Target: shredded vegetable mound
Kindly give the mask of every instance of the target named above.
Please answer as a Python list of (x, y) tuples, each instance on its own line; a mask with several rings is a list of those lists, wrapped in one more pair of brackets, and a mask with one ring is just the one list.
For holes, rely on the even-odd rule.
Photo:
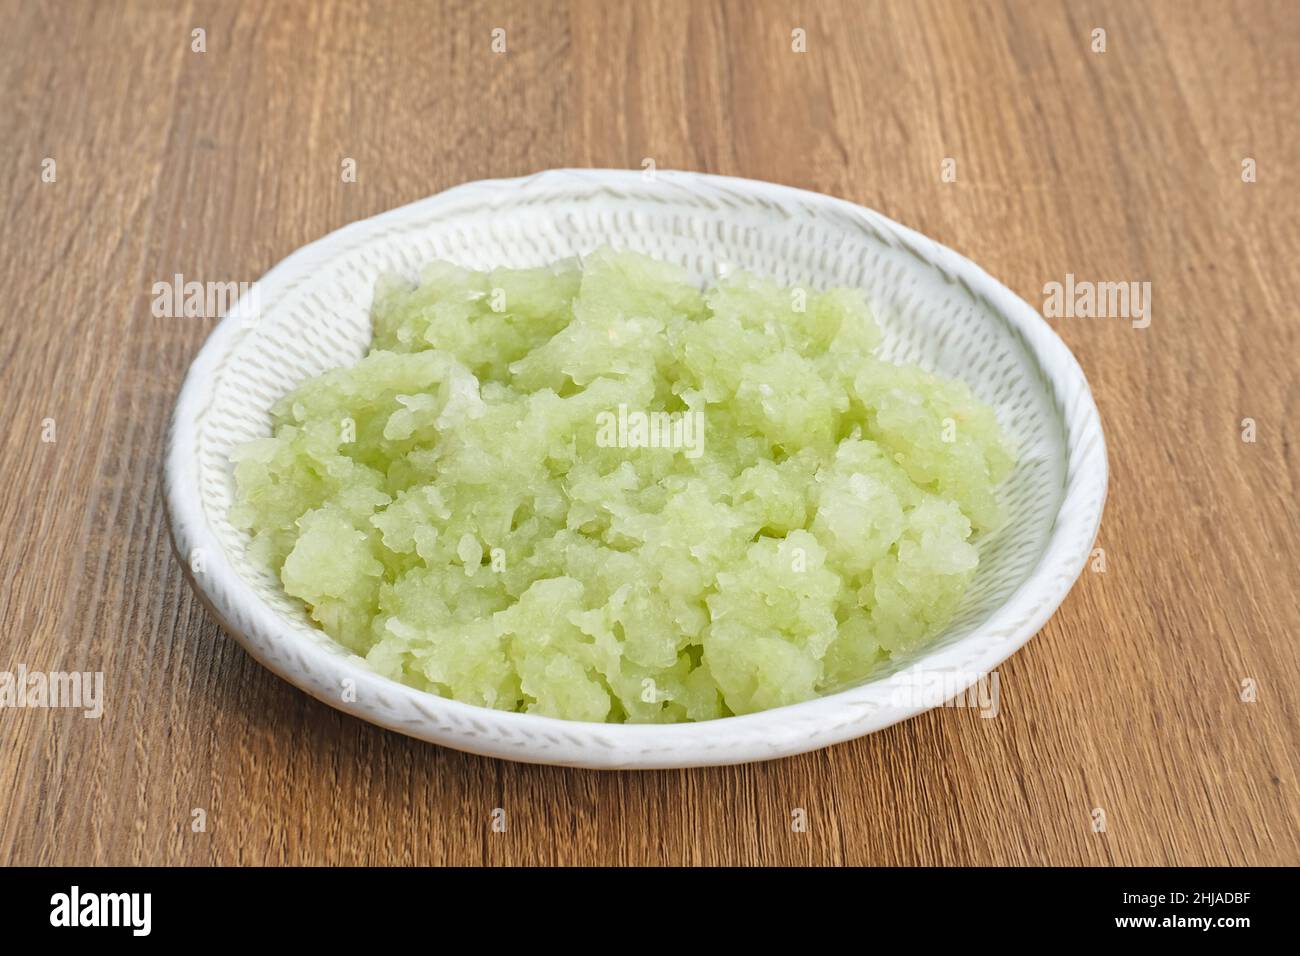
[(804, 291), (740, 273), (703, 292), (680, 269), (649, 258), (607, 251), (543, 269), (473, 272), (439, 261), (424, 267), (418, 283), (386, 277), (374, 293), (372, 347), (364, 360), (307, 381), (273, 407), (272, 434), (241, 447), (235, 456), (236, 523), (250, 533), (254, 552), (329, 635), (383, 674), (427, 691), (476, 705), (585, 721), (664, 722), (715, 719), (801, 701), (867, 676), (896, 652), (932, 637), (948, 623), (979, 562), (973, 539), (1004, 520), (995, 489), (1014, 463), (993, 413), (962, 385), (875, 357), (880, 334), (863, 296), (854, 290)]

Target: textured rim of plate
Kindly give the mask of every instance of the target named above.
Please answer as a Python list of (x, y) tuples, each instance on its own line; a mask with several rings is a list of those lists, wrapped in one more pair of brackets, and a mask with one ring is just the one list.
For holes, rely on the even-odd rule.
[[(656, 178), (669, 186), (727, 202), (739, 197), (833, 212), (883, 236), (960, 284), (1017, 332), (1048, 383), (1064, 429), (1067, 464), (1063, 499), (1039, 561), (1019, 587), (974, 633), (883, 678), (810, 701), (752, 714), (697, 723), (662, 725), (610, 725), (491, 710), (429, 694), (379, 675), (356, 656), (332, 653), (295, 631), (240, 578), (207, 522), (199, 489), (197, 445), (200, 418), (211, 403), (216, 371), (239, 339), (242, 300), (213, 331), (194, 360), (177, 399), (168, 440), (164, 480), (173, 543), (194, 589), (223, 625), (265, 667), (334, 708), (410, 736), (480, 754), (528, 762), (599, 768), (666, 768), (743, 763), (806, 752), (865, 735), (928, 710), (968, 688), (1026, 643), (1049, 620), (1083, 569), (1098, 531), (1107, 488), (1107, 456), (1098, 412), (1081, 367), (1066, 345), (1030, 305), (962, 255), (865, 207), (825, 195), (765, 182), (690, 172), (657, 171)], [(471, 182), (339, 229), (282, 259), (257, 284), (263, 301), (347, 248), (428, 215), (438, 207), (478, 203), (483, 211), (561, 187), (599, 193), (645, 181), (638, 170), (556, 169), (520, 178)], [(273, 661), (261, 652), (249, 631), (292, 652)], [(206, 558), (202, 575), (192, 575), (186, 557), (199, 547)], [(355, 701), (341, 700), (343, 681), (353, 681)]]

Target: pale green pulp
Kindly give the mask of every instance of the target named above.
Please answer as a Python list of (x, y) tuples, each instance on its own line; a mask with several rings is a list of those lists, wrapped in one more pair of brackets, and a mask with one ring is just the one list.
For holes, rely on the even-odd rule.
[[(386, 675), (436, 694), (487, 707), (593, 721), (665, 722), (708, 719), (796, 702), (863, 676), (900, 649), (922, 642), (946, 626), (978, 563), (972, 538), (1004, 520), (995, 490), (1014, 462), (993, 413), (960, 384), (873, 357), (880, 335), (863, 297), (853, 289), (804, 293), (741, 274), (702, 294), (677, 267), (636, 255), (604, 251), (575, 263), (534, 270), (475, 273), (439, 261), (424, 268), (419, 284), (384, 279), (375, 292), (372, 351), (361, 361), (310, 380), (274, 406), (272, 435), (238, 449), (236, 522), (252, 534), (252, 548), (329, 635)], [(620, 406), (632, 412), (672, 412), (703, 424), (701, 448), (618, 446), (600, 432)]]

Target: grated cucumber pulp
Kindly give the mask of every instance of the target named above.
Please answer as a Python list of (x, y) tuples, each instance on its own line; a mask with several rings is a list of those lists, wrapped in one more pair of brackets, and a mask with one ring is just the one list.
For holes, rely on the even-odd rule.
[(235, 524), (250, 533), (253, 559), (272, 571), (326, 633), (378, 672), (423, 690), (474, 705), (585, 721), (664, 722), (711, 720), (799, 702), (868, 677), (892, 656), (943, 631), (978, 566), (974, 537), (994, 531), (1005, 518), (995, 491), (1015, 462), (993, 412), (962, 384), (875, 357), (881, 335), (862, 294), (854, 290), (804, 291), (741, 272), (702, 292), (683, 269), (644, 256), (609, 250), (539, 269), (473, 272), (442, 261), (424, 266), (417, 283), (391, 276), (379, 281), (372, 306), (373, 341), (365, 358), (307, 381), (273, 406), (271, 435), (243, 445), (234, 453)]

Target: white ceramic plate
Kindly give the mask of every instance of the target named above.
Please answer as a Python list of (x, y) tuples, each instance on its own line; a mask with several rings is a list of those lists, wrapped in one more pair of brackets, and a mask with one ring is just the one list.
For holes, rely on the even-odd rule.
[[(473, 752), (516, 760), (600, 768), (651, 768), (740, 763), (804, 752), (869, 733), (943, 702), (990, 671), (1036, 633), (1062, 601), (1090, 554), (1108, 486), (1106, 454), (1097, 410), (1078, 362), (1033, 308), (964, 257), (870, 210), (827, 196), (761, 182), (683, 172), (557, 169), (525, 178), (471, 183), (341, 229), (295, 252), (267, 273), (215, 328), (189, 371), (174, 412), (166, 463), (166, 491), (174, 542), (199, 593), (230, 633), (270, 670), (335, 708), (411, 736)], [(381, 677), (311, 624), (301, 604), (283, 594), (277, 579), (248, 561), (245, 538), (228, 521), (233, 492), (230, 449), (269, 430), (268, 410), (273, 401), (309, 377), (362, 357), (370, 337), (368, 312), (375, 278), (385, 271), (413, 272), (435, 257), (475, 268), (536, 266), (609, 244), (680, 263), (704, 283), (729, 266), (751, 270), (790, 285), (861, 287), (872, 304), (886, 336), (882, 354), (964, 381), (994, 409), (1018, 447), (1019, 463), (1002, 490), (1011, 517), (1005, 529), (980, 543), (981, 564), (955, 619), (943, 635), (869, 682), (802, 704), (692, 725), (605, 725), (494, 711), (441, 698)]]

